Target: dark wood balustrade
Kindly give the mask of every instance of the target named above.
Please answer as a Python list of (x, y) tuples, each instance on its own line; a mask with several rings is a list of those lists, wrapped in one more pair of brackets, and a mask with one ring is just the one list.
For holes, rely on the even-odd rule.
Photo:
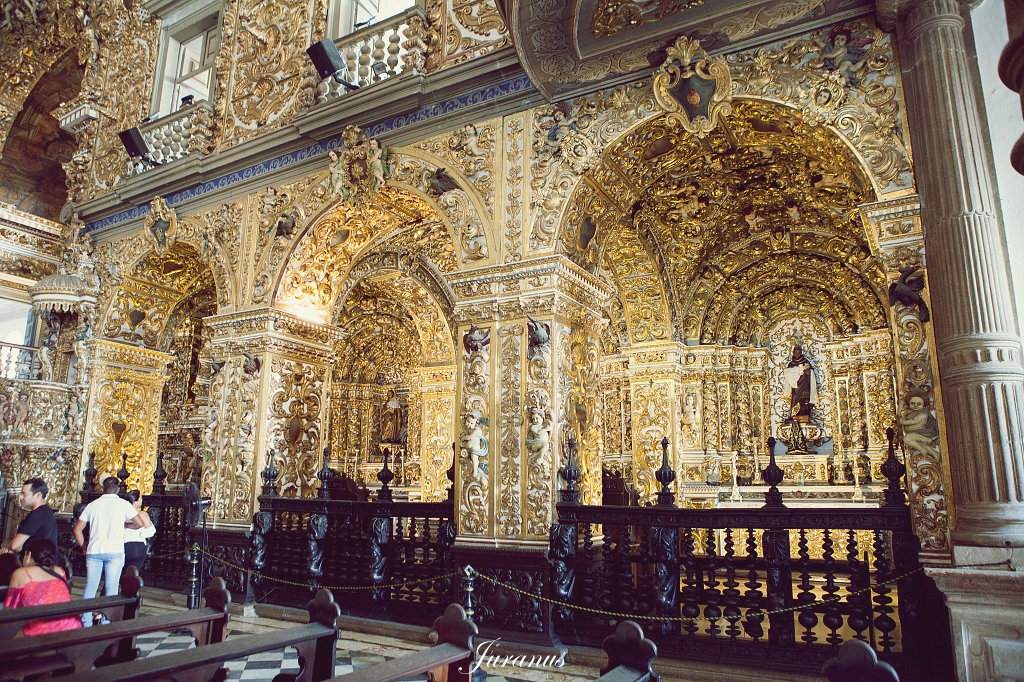
[(341, 500), (295, 499), (264, 495), (259, 498), (260, 510), (254, 518), (252, 559), (253, 583), (257, 599), (284, 604), (293, 603), (298, 594), (308, 598), (315, 586), (381, 588), (357, 590), (333, 590), (337, 602), (347, 614), (403, 615), (402, 620), (429, 623), (443, 612), (445, 606), (454, 600), (457, 581), (452, 577), (438, 578), (455, 572), (452, 550), (455, 537), (453, 503), (361, 502)]
[(657, 474), (663, 488), (654, 507), (580, 506), (574, 488), (577, 472), (562, 471), (568, 485), (557, 508), (559, 522), (551, 527), (549, 556), (553, 597), (561, 602), (609, 613), (597, 613), (557, 606), (551, 612), (562, 643), (595, 646), (624, 619), (612, 614), (625, 614), (639, 621), (665, 657), (816, 674), (845, 640), (864, 640), (900, 672), (901, 679), (946, 679), (945, 653), (933, 649), (948, 641), (948, 621), (934, 585), (924, 574), (918, 560), (919, 546), (899, 484), (902, 467), (891, 454), (883, 469), (890, 481), (885, 507), (788, 508), (783, 505), (773, 477), (774, 456), (764, 478), (771, 487), (765, 507), (749, 509), (678, 509), (669, 488), (675, 474), (665, 465)]

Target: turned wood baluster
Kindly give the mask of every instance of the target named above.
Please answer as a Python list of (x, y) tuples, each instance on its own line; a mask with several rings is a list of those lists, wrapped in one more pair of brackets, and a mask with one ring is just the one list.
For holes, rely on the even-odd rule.
[(431, 583), (429, 579), (431, 577), (430, 568), (433, 563), (431, 555), (431, 519), (425, 517), (422, 521), (422, 528), (418, 551), (418, 558), (416, 574), (420, 580), (416, 586), (418, 593), (418, 603), (434, 602), (430, 593)]
[(737, 583), (734, 557), (734, 549), (732, 529), (727, 528), (724, 532), (724, 565), (726, 573), (725, 588), (722, 593), (722, 600), (724, 605), (723, 614), (727, 622), (725, 632), (733, 641), (742, 633), (738, 623), (742, 615), (739, 605), (740, 601), (739, 581)]
[(632, 526), (623, 526), (621, 540), (617, 545), (618, 553), (616, 565), (617, 570), (616, 579), (616, 593), (617, 599), (615, 605), (616, 610), (620, 613), (627, 614), (631, 613), (635, 607), (634, 588), (633, 559), (631, 541)]
[[(601, 550), (601, 561), (598, 588), (598, 605), (601, 610), (611, 611), (615, 602), (615, 577), (614, 566), (615, 556), (614, 543), (610, 533), (612, 527), (602, 524), (603, 542)], [(601, 616), (607, 621), (609, 617)]]
[[(798, 550), (799, 559), (798, 564), (801, 580), (799, 587), (800, 592), (796, 599), (799, 604), (813, 604), (816, 598), (810, 580), (810, 562), (807, 538), (805, 529), (800, 529), (799, 533)], [(804, 628), (804, 634), (800, 637), (808, 646), (818, 640), (813, 631), (818, 622), (818, 618), (812, 605), (800, 610), (798, 620)]]
[(706, 528), (706, 551), (705, 568), (706, 578), (704, 584), (703, 596), (705, 603), (704, 616), (708, 619), (707, 632), (713, 639), (722, 632), (722, 628), (718, 625), (718, 620), (723, 616), (720, 606), (722, 602), (716, 572), (717, 566), (716, 531), (712, 528)]
[(836, 566), (834, 558), (833, 543), (830, 530), (825, 528), (823, 542), (823, 555), (825, 576), (826, 580), (824, 588), (825, 613), (822, 619), (823, 624), (831, 631), (826, 637), (827, 642), (837, 649), (842, 642), (842, 638), (837, 631), (843, 624), (843, 619), (837, 597), (839, 589), (835, 582), (836, 572)]
[(849, 586), (846, 601), (849, 605), (850, 614), (847, 619), (847, 623), (854, 632), (854, 638), (866, 641), (865, 630), (870, 626), (870, 593), (854, 594), (869, 585), (869, 566), (859, 558), (860, 551), (857, 542), (856, 531), (851, 529), (848, 536), (847, 551), (847, 560), (849, 568)]
[(639, 546), (636, 587), (634, 593), (634, 597), (636, 605), (636, 613), (640, 615), (649, 615), (653, 609), (655, 599), (654, 592), (654, 582), (651, 574), (650, 531), (647, 525), (641, 527)]
[[(682, 618), (696, 618), (700, 616), (700, 608), (699, 603), (701, 590), (698, 586), (698, 575), (696, 561), (694, 554), (694, 540), (692, 528), (685, 528), (683, 532), (682, 545), (682, 565), (684, 573), (684, 586), (681, 594), (683, 603)], [(699, 629), (698, 623), (691, 621), (683, 621), (683, 629), (688, 635), (695, 636)]]
[[(594, 567), (594, 547), (592, 527), (590, 523), (582, 524), (584, 536), (582, 560), (577, 565), (577, 574), (580, 587), (580, 604), (591, 609), (596, 605), (596, 599)], [(585, 612), (578, 612), (576, 615), (577, 619), (592, 617)]]
[(757, 569), (758, 557), (756, 536), (753, 529), (747, 529), (746, 547), (747, 551), (746, 563), (747, 569), (747, 581), (745, 585), (747, 589), (744, 594), (743, 603), (747, 610), (743, 626), (744, 632), (750, 637), (756, 641), (764, 636), (764, 630), (762, 624), (765, 616), (762, 610), (763, 595)]
[(881, 634), (876, 639), (876, 645), (886, 652), (890, 652), (896, 641), (892, 636), (892, 632), (896, 629), (896, 622), (889, 616), (894, 610), (890, 605), (893, 600), (889, 596), (890, 588), (885, 582), (891, 575), (892, 564), (889, 555), (886, 541), (882, 531), (876, 530), (874, 534), (874, 552), (875, 582), (873, 586), (874, 598), (874, 611), (877, 615), (874, 620), (875, 629)]
[[(678, 529), (666, 527), (653, 527), (651, 536), (653, 561), (655, 613), (659, 616), (678, 618), (680, 614), (679, 603), (679, 584), (680, 574)], [(653, 621), (648, 627), (649, 632), (667, 636), (679, 634), (679, 621), (666, 621)]]

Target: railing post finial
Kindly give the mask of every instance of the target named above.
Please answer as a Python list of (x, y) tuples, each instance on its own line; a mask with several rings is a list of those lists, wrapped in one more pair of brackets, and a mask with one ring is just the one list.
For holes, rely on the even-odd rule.
[(473, 617), (474, 613), (472, 595), (474, 590), (475, 574), (475, 570), (472, 566), (467, 564), (463, 569), (462, 585), (463, 597), (463, 605), (466, 615), (470, 622), (473, 622)]
[(167, 475), (163, 467), (163, 452), (158, 450), (157, 457), (156, 466), (153, 477), (153, 494), (164, 494), (166, 491), (164, 482), (167, 476)]
[(377, 479), (381, 482), (382, 486), (378, 492), (377, 497), (377, 502), (391, 502), (393, 499), (391, 490), (389, 486), (390, 482), (394, 479), (394, 474), (389, 468), (388, 464), (389, 448), (381, 448), (378, 450), (382, 453), (383, 461), (382, 469), (377, 473)]
[(272, 447), (268, 453), (268, 460), (267, 465), (261, 475), (264, 481), (262, 495), (271, 497), (276, 496), (276, 487), (275, 483), (278, 473), (274, 463), (275, 455), (275, 451)]
[(906, 466), (896, 458), (894, 446), (895, 436), (895, 430), (890, 426), (886, 431), (888, 442), (888, 448), (887, 457), (880, 467), (882, 473), (889, 481), (884, 493), (885, 506), (897, 505), (901, 506), (906, 504), (906, 498), (900, 480), (906, 472)]
[(331, 475), (331, 471), (328, 466), (331, 449), (329, 445), (323, 448), (322, 468), (318, 473), (317, 477), (320, 483), (317, 498), (323, 500), (330, 500), (328, 484)]
[(579, 504), (579, 492), (575, 486), (581, 475), (580, 470), (574, 465), (574, 456), (576, 444), (575, 438), (568, 439), (568, 460), (566, 466), (561, 470), (560, 474), (562, 478), (566, 483), (566, 488), (560, 491), (562, 503)]
[(774, 448), (776, 442), (774, 438), (769, 437), (767, 441), (768, 451), (770, 458), (768, 466), (761, 470), (761, 474), (762, 480), (770, 486), (769, 490), (765, 493), (765, 507), (779, 507), (783, 506), (782, 495), (777, 486), (784, 480), (784, 472), (778, 465), (776, 461)]
[(127, 480), (130, 474), (127, 469), (127, 453), (125, 450), (122, 454), (122, 466), (116, 475), (120, 482), (119, 494), (123, 495), (127, 494)]
[(669, 466), (668, 457), (669, 438), (663, 437), (661, 443), (663, 454), (663, 462), (661, 468), (655, 472), (655, 477), (662, 487), (661, 491), (657, 493), (657, 506), (674, 506), (675, 496), (670, 487), (676, 476), (676, 472)]
[(95, 466), (95, 452), (91, 450), (89, 457), (89, 464), (84, 473), (85, 481), (84, 490), (90, 492), (95, 492), (96, 488), (96, 477), (98, 472)]

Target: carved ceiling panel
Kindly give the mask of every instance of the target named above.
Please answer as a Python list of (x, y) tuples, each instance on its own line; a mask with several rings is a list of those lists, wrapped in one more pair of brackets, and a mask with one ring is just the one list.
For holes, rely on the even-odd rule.
[(625, 81), (647, 71), (657, 63), (665, 46), (674, 37), (682, 34), (700, 40), (705, 50), (721, 52), (747, 43), (771, 41), (772, 34), (815, 26), (869, 11), (874, 4), (863, 0), (768, 0), (752, 3), (735, 0), (709, 2), (705, 0), (633, 0), (629, 2), (606, 0), (552, 0), (542, 3), (511, 0), (509, 16), (520, 60), (534, 85), (550, 100), (563, 99), (582, 94), (596, 87)]
[(423, 349), (412, 314), (405, 307), (389, 298), (381, 298), (370, 288), (360, 284), (349, 294), (344, 308), (339, 315), (338, 322), (348, 335), (335, 365), (337, 378), (348, 383), (398, 384), (406, 380), (411, 369), (418, 367), (423, 363)]
[(346, 202), (339, 203), (316, 221), (299, 240), (286, 265), (279, 284), (275, 303), (285, 310), (300, 311), (303, 317), (316, 316), (322, 321), (327, 321), (344, 290), (342, 283), (353, 263), (369, 249), (377, 249), (381, 243), (403, 246), (430, 259), (442, 271), (454, 270), (454, 250), (448, 230), (429, 203), (410, 192), (385, 185), (362, 212)]
[(759, 100), (733, 100), (734, 113), (701, 141), (658, 117), (638, 127), (614, 142), (571, 197), (562, 232), (562, 248), (591, 271), (601, 265), (615, 278), (631, 343), (680, 337), (706, 343), (758, 344), (769, 324), (789, 310), (816, 314), (836, 336), (886, 326), (882, 296), (887, 283), (857, 207), (875, 198), (871, 183), (858, 159), (831, 129), (806, 124), (798, 111)]

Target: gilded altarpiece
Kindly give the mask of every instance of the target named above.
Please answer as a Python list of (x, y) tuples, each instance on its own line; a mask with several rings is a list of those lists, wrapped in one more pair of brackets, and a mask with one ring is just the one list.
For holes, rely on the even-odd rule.
[(330, 388), (330, 360), (342, 334), (337, 328), (310, 323), (273, 308), (229, 314), (205, 320), (212, 332), (211, 357), (217, 363), (224, 363), (211, 379), (209, 420), (203, 433), (203, 491), (214, 498), (211, 521), (224, 525), (250, 525), (261, 483), (259, 475), (266, 466), (268, 450), (274, 449), (279, 494), (292, 497), (312, 497), (319, 486), (315, 476), (322, 464), (322, 449), (327, 442), (328, 422), (327, 402)]
[(118, 473), (125, 455), (129, 474), (127, 482), (129, 489), (137, 489), (145, 493), (151, 492), (156, 456), (161, 392), (167, 377), (166, 369), (173, 357), (159, 351), (108, 340), (96, 339), (88, 342), (91, 358), (90, 381), (83, 452), (95, 453), (95, 466), (98, 472), (97, 480)]

